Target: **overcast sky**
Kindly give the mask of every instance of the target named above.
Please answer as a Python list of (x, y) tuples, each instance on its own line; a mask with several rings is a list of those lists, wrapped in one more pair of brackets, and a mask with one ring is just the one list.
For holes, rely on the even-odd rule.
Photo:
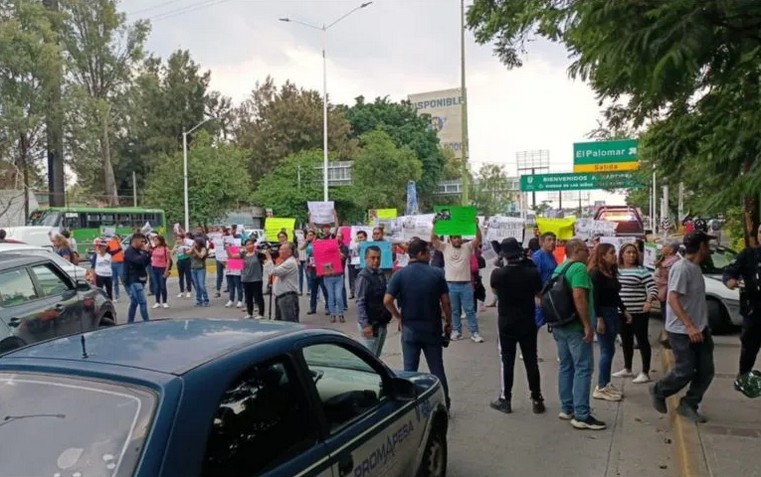
[[(288, 79), (302, 87), (322, 90), (321, 48), (322, 32), (296, 24), (277, 21), (283, 16), (317, 25), (331, 22), (363, 2), (352, 0), (122, 0), (122, 9), (128, 13), (130, 20), (149, 18), (153, 28), (148, 44), (149, 51), (165, 57), (177, 49), (189, 49), (194, 60), (212, 72), (211, 86), (238, 102), (247, 96), (256, 83), (271, 75), (278, 84)], [(536, 149), (549, 149), (553, 172), (572, 171), (572, 142), (585, 140), (587, 133), (595, 127), (600, 109), (590, 88), (582, 82), (569, 79), (567, 52), (561, 47), (541, 41), (532, 43), (521, 69), (507, 70), (492, 53), (491, 45), (476, 45), (471, 32), (466, 32), (466, 48), (470, 157), (474, 169), (485, 163), (503, 164), (511, 175), (516, 175), (515, 152)], [(352, 104), (355, 97), (362, 95), (369, 99), (385, 95), (394, 100), (406, 99), (408, 94), (460, 87), (460, 2), (456, 0), (376, 0), (372, 5), (356, 12), (330, 29), (328, 35), (328, 93), (332, 102)], [(595, 193), (592, 198), (600, 198), (606, 194)]]

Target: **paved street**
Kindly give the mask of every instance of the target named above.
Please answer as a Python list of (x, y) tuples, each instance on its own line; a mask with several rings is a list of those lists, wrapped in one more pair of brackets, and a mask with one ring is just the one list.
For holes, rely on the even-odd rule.
[[(554, 342), (549, 334), (542, 330), (540, 337), (540, 355), (545, 360), (540, 366), (548, 413), (541, 415), (532, 415), (522, 362), (518, 360), (513, 402), (513, 414), (505, 415), (491, 409), (487, 406), (499, 393), (499, 363), (495, 338), (496, 312), (491, 308), (479, 315), (485, 343), (477, 344), (469, 340), (452, 343), (445, 353), (445, 362), (453, 399), (452, 418), (449, 436), (449, 476), (456, 477), (520, 475), (531, 476), (566, 475), (577, 477), (640, 476), (676, 476), (668, 417), (659, 415), (651, 408), (646, 385), (634, 385), (629, 382), (618, 382), (627, 396), (621, 403), (593, 402), (595, 416), (609, 424), (608, 430), (600, 432), (576, 431), (568, 423), (558, 420), (557, 373)], [(214, 299), (210, 308), (194, 308), (194, 300), (174, 298), (178, 291), (177, 280), (173, 278), (169, 281), (171, 309), (151, 309), (151, 318), (184, 318), (205, 317), (240, 319), (244, 313), (237, 309), (224, 309), (226, 298)], [(355, 306), (350, 301), (346, 324), (330, 325), (325, 314), (306, 316), (308, 296), (302, 297), (302, 323), (334, 327), (352, 336), (357, 337)], [(383, 359), (392, 368), (399, 369), (402, 365), (398, 331), (389, 335)], [(119, 323), (126, 322), (127, 301), (123, 300), (118, 304)], [(659, 321), (652, 319), (650, 336), (654, 343), (661, 329)], [(661, 376), (659, 351), (655, 351), (653, 359), (654, 377)], [(621, 354), (619, 348), (614, 369), (621, 368)]]

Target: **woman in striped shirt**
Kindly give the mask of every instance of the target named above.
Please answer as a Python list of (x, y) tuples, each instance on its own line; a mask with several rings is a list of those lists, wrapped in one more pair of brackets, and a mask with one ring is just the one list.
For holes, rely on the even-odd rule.
[(633, 318), (631, 323), (623, 323), (620, 333), (622, 340), (625, 367), (626, 368), (612, 375), (616, 377), (632, 377), (633, 348), (634, 338), (636, 336), (642, 360), (642, 371), (634, 378), (633, 383), (645, 383), (651, 381), (649, 376), (651, 356), (651, 347), (649, 342), (648, 329), (649, 316), (653, 302), (657, 299), (657, 288), (650, 271), (640, 265), (640, 256), (638, 248), (635, 244), (627, 244), (621, 248), (619, 255), (618, 279), (621, 284), (620, 297)]

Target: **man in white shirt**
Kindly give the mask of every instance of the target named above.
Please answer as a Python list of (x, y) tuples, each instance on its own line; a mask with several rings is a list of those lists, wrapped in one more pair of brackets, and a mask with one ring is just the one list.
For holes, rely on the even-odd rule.
[(465, 312), (472, 341), (479, 343), (485, 342), (479, 332), (476, 313), (474, 292), (471, 269), (471, 258), (481, 243), (481, 235), (477, 220), (475, 240), (465, 243), (461, 236), (451, 235), (448, 243), (441, 242), (434, 229), (431, 236), (431, 241), (435, 248), (443, 253), (445, 278), (448, 284), (451, 303), (453, 328), (451, 335), (451, 341), (462, 340), (462, 328), (461, 313)]
[[(276, 311), (276, 315), (275, 320), (295, 322), (299, 322), (299, 280), (298, 276), (299, 270), (299, 263), (293, 255), (293, 245), (288, 242), (280, 244), (279, 255), (283, 262), (271, 269), (271, 275), (277, 278), (273, 287), (273, 293), (275, 297)], [(264, 253), (268, 261), (272, 261), (271, 253), (269, 249), (265, 249)]]

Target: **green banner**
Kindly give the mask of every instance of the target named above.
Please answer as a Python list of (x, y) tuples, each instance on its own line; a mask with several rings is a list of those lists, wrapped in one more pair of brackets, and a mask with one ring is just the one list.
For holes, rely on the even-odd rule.
[(435, 234), (450, 236), (454, 235), (467, 236), (472, 236), (476, 234), (477, 226), (477, 211), (475, 206), (435, 206), (434, 210), (436, 214), (436, 222), (434, 228)]
[(577, 190), (612, 189), (627, 189), (640, 187), (633, 172), (615, 172), (613, 173), (569, 173), (547, 174), (525, 175), (520, 177), (520, 191), (525, 192), (535, 192)]

